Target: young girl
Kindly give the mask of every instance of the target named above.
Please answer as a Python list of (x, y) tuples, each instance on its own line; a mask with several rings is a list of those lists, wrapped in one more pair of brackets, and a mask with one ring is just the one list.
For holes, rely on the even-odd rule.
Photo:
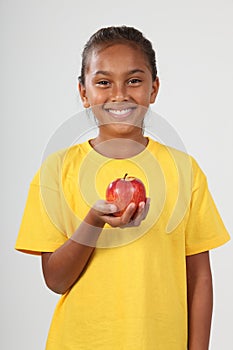
[[(81, 75), (79, 79), (79, 89), (84, 108), (91, 108), (98, 123), (98, 137), (57, 152), (48, 157), (32, 181), (25, 210), (16, 244), (16, 249), (28, 253), (41, 254), (44, 277), (49, 288), (62, 296), (56, 308), (50, 329), (46, 346), (47, 350), (81, 349), (86, 350), (156, 350), (208, 350), (212, 308), (212, 282), (208, 251), (227, 242), (229, 237), (209, 192), (205, 175), (192, 157), (183, 152), (168, 147), (145, 136), (143, 130), (145, 116), (149, 106), (155, 102), (159, 87), (154, 50), (150, 42), (137, 29), (124, 26), (99, 29), (88, 41), (83, 51)], [(122, 208), (104, 199), (107, 185), (117, 178), (123, 177), (125, 173), (141, 179), (145, 185), (148, 198), (137, 207), (131, 202), (121, 216), (115, 214)]]

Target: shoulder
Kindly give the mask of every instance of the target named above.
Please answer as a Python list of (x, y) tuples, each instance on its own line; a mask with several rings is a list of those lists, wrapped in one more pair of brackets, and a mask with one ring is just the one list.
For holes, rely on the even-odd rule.
[(88, 148), (87, 146), (88, 142), (82, 142), (84, 143), (76, 144), (75, 145), (62, 149), (61, 149), (46, 156), (44, 158), (42, 165), (46, 164), (53, 165), (61, 163), (65, 161), (67, 161), (67, 159), (72, 160), (78, 156), (80, 156), (83, 154), (81, 153), (86, 153)]
[(32, 184), (41, 184), (50, 182), (49, 178), (50, 179), (59, 178), (66, 168), (72, 167), (72, 164), (76, 163), (82, 159), (83, 159), (84, 155), (88, 153), (88, 141), (82, 143), (78, 144), (65, 148), (44, 156), (41, 165), (39, 169), (32, 180)]
[(150, 148), (152, 152), (156, 157), (156, 158), (163, 167), (172, 171), (172, 169), (176, 169), (176, 172), (182, 177), (186, 177), (188, 176), (191, 180), (194, 187), (203, 182), (206, 181), (206, 176), (195, 157), (184, 150), (184, 151), (175, 148), (161, 143), (154, 140), (150, 139)]
[(158, 158), (165, 158), (174, 157), (181, 159), (188, 159), (191, 157), (185, 150), (183, 151), (165, 144), (159, 142), (151, 138), (149, 138), (149, 150), (156, 154)]
[(59, 167), (61, 167), (64, 163), (65, 162), (72, 162), (77, 160), (81, 158), (86, 154), (87, 154), (89, 150), (88, 141), (78, 144), (76, 144), (67, 148), (62, 149), (55, 152), (45, 157), (44, 156), (44, 161), (42, 162), (42, 166), (48, 166), (52, 168)]

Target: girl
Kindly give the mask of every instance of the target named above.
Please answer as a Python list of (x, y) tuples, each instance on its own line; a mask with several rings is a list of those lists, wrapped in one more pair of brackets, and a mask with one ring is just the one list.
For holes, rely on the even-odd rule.
[[(229, 237), (209, 192), (205, 176), (193, 158), (186, 154), (161, 144), (144, 135), (143, 124), (149, 105), (154, 103), (159, 89), (155, 57), (151, 43), (137, 30), (130, 26), (102, 28), (91, 36), (83, 51), (81, 75), (79, 79), (79, 91), (84, 107), (91, 109), (98, 123), (98, 137), (54, 153), (48, 157), (32, 181), (25, 210), (16, 245), (17, 250), (41, 255), (44, 277), (48, 287), (62, 296), (56, 308), (50, 329), (46, 346), (47, 350), (83, 349), (130, 350), (208, 350), (212, 308), (212, 282), (208, 251), (227, 242)], [(107, 185), (116, 178), (123, 176), (126, 172), (141, 179), (145, 184), (148, 198), (137, 207), (131, 202), (121, 216), (114, 215), (120, 208), (104, 199)]]

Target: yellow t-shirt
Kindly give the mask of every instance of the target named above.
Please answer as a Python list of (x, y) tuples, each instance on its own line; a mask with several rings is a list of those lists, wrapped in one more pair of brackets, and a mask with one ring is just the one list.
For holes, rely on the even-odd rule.
[(35, 254), (54, 251), (72, 236), (78, 226), (97, 199), (104, 198), (107, 185), (114, 179), (123, 177), (125, 173), (140, 178), (146, 186), (147, 196), (151, 198), (151, 205), (147, 217), (139, 227), (119, 229), (105, 226), (97, 242), (97, 246), (84, 272), (79, 280), (59, 301), (54, 314), (47, 341), (46, 350), (121, 350), (183, 350), (187, 349), (186, 256), (209, 250), (225, 243), (230, 239), (208, 189), (206, 178), (194, 159), (186, 154), (149, 139), (149, 143), (144, 151), (129, 159), (109, 159), (99, 154), (86, 142), (55, 153), (48, 157), (32, 181), (25, 210), (15, 248), (21, 251)]

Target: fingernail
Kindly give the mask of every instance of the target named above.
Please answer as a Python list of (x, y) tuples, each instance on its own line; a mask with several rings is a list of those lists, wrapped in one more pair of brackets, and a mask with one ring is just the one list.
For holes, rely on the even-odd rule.
[(110, 204), (109, 207), (110, 212), (116, 212), (117, 211), (117, 207), (113, 204)]

